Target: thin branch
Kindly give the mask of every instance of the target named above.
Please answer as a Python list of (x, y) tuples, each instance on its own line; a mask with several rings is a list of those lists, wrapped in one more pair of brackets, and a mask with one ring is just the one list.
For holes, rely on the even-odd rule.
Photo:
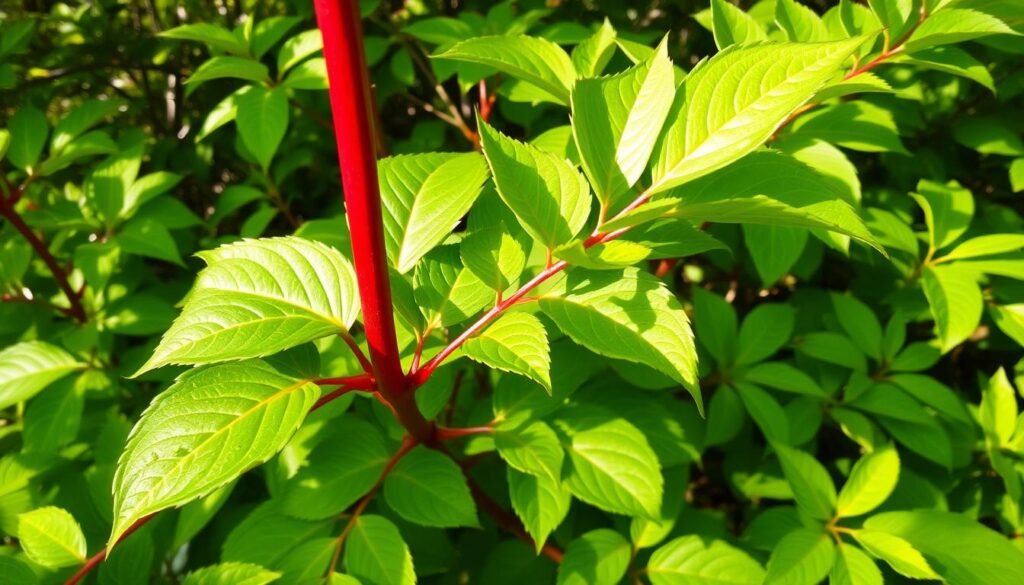
[[(70, 578), (65, 583), (65, 585), (75, 585), (83, 579), (95, 568), (103, 562), (107, 555), (108, 549), (105, 547), (96, 554), (88, 559), (84, 565)], [(119, 537), (115, 545), (121, 542), (155, 517), (155, 514), (151, 514), (138, 520)]]
[(327, 577), (329, 578), (334, 571), (340, 558), (344, 543), (358, 519), (381, 486), (386, 478), (405, 454), (418, 444), (417, 439), (407, 434), (397, 451), (391, 456), (378, 479), (371, 489), (366, 493), (353, 510), (342, 532), (337, 539), (331, 561), (328, 566)]
[(493, 426), (489, 425), (483, 426), (455, 428), (439, 426), (435, 432), (435, 439), (440, 442), (444, 442), (464, 437), (485, 434), (493, 434), (494, 430)]
[(12, 201), (16, 201), (24, 191), (24, 186), (16, 189), (9, 189), (10, 199), (0, 195), (0, 216), (7, 220), (22, 236), (30, 245), (47, 266), (58, 286), (62, 290), (69, 302), (69, 314), (80, 323), (84, 323), (88, 320), (86, 311), (81, 301), (81, 297), (75, 292), (68, 279), (68, 274), (60, 265), (40, 237), (27, 225), (14, 207)]
[(338, 334), (354, 354), (366, 374), (372, 376), (373, 374), (373, 365), (367, 357), (349, 331), (344, 331)]

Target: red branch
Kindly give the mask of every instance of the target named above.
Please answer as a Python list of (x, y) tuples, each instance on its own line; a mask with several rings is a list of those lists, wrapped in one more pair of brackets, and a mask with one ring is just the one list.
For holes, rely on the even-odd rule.
[(444, 427), (440, 426), (436, 429), (435, 438), (438, 442), (444, 442), (464, 437), (482, 434), (492, 434), (494, 430), (492, 426), (485, 426), (456, 428)]
[(27, 225), (14, 207), (14, 203), (20, 198), (23, 188), (10, 189), (9, 199), (0, 192), (0, 215), (14, 227), (30, 245), (47, 266), (69, 303), (68, 313), (80, 323), (86, 323), (87, 315), (81, 300), (81, 296), (74, 290), (69, 281), (67, 273), (56, 260), (40, 237)]
[(370, 356), (381, 397), (390, 403), (402, 425), (420, 442), (430, 442), (434, 428), (419, 412), (401, 365), (393, 314), (374, 146), (373, 108), (357, 1), (351, 0), (315, 0), (314, 5), (318, 24), (324, 40), (324, 52), (328, 73), (330, 98), (345, 197), (346, 211), (353, 244), (353, 255), (363, 312), (363, 319)]
[[(78, 583), (105, 559), (108, 551), (106, 547), (88, 559), (84, 565), (73, 575), (65, 583), (65, 585), (75, 585)], [(153, 518), (156, 514), (151, 514), (138, 520), (123, 533), (118, 539), (115, 545), (121, 542), (140, 528)]]

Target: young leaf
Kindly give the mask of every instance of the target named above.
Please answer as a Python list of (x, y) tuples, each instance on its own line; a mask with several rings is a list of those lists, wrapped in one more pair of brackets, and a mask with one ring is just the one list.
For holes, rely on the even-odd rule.
[(159, 36), (172, 39), (201, 42), (214, 49), (244, 56), (248, 51), (248, 47), (239, 38), (223, 27), (207, 23), (194, 23), (180, 26), (161, 32)]
[[(167, 508), (179, 506), (205, 495), (226, 484), (251, 467), (268, 459), (282, 448), (302, 422), (320, 393), (318, 387), (309, 380), (318, 374), (315, 364), (302, 364), (303, 373), (290, 363), (287, 353), (272, 360), (254, 360), (206, 367), (186, 372), (148, 407), (134, 428), (119, 462), (114, 479), (114, 525), (110, 539), (110, 546), (133, 524), (141, 518)], [(295, 355), (315, 362), (316, 356), (304, 351)]]
[(29, 399), (51, 384), (73, 371), (84, 368), (85, 364), (80, 363), (71, 355), (57, 346), (41, 341), (25, 341), (7, 347), (0, 351), (0, 409), (4, 409), (12, 405)]
[(218, 56), (203, 63), (185, 82), (194, 91), (200, 84), (213, 79), (230, 78), (240, 79), (257, 83), (269, 83), (270, 79), (267, 67), (261, 63), (253, 60), (238, 57)]
[(287, 130), (289, 119), (288, 98), (285, 89), (268, 89), (255, 85), (252, 90), (236, 97), (236, 125), (245, 146), (254, 156), (263, 169), (267, 170)]
[(910, 194), (922, 208), (929, 231), (929, 243), (936, 251), (954, 243), (967, 229), (975, 212), (975, 205), (972, 193), (955, 182), (945, 184), (923, 180), (917, 184), (917, 192)]
[(479, 126), (482, 146), (501, 198), (516, 215), (530, 234), (550, 249), (572, 240), (582, 228), (587, 219), (591, 205), (589, 188), (583, 176), (565, 160), (503, 135), (480, 119)]
[(881, 325), (874, 313), (868, 306), (851, 296), (832, 293), (831, 298), (836, 317), (843, 329), (857, 348), (875, 360), (880, 360), (882, 356), (882, 349), (883, 335)]
[(866, 530), (857, 530), (852, 534), (858, 543), (874, 556), (886, 562), (898, 573), (906, 577), (917, 579), (941, 579), (921, 553), (908, 542), (900, 537), (880, 531)]
[(331, 420), (336, 428), (324, 441), (316, 446), (309, 455), (307, 465), (300, 468), (297, 474), (289, 480), (281, 497), (281, 511), (297, 518), (310, 519), (322, 519), (336, 516), (353, 504), (376, 484), (391, 456), (390, 449), (374, 425), (353, 417), (345, 416)]
[(163, 337), (153, 355), (136, 375), (169, 364), (199, 364), (269, 355), (309, 341), (348, 329), (355, 321), (359, 308), (353, 268), (337, 249), (318, 243), (294, 237), (242, 241), (198, 254), (209, 265), (199, 273), (192, 291), (186, 297), (182, 313)]
[(1024, 580), (1024, 554), (1003, 536), (964, 515), (936, 510), (918, 510), (905, 512), (889, 512), (873, 516), (864, 523), (867, 530), (882, 532), (902, 538), (930, 559), (934, 559), (934, 563), (946, 581), (961, 583), (984, 583), (990, 585), (1010, 585)]
[(810, 42), (818, 42), (830, 40), (827, 28), (819, 16), (810, 8), (801, 4), (795, 0), (777, 0), (775, 14), (775, 22), (785, 33), (789, 41)]
[(467, 340), (461, 347), (466, 356), (485, 365), (501, 370), (523, 375), (539, 383), (550, 393), (551, 389), (550, 371), (551, 367), (550, 356), (546, 330), (538, 318), (530, 314), (522, 312), (507, 313), (491, 324), (480, 334)]
[(894, 447), (888, 445), (861, 458), (854, 466), (838, 497), (836, 508), (838, 517), (850, 517), (865, 514), (876, 508), (886, 500), (895, 488), (899, 477), (900, 463), (898, 453)]
[(524, 473), (545, 478), (556, 484), (561, 483), (564, 454), (563, 449), (556, 434), (544, 421), (534, 421), (518, 426), (499, 425), (494, 432), (495, 445), (500, 456), (513, 468)]
[(685, 91), (678, 92), (671, 116), (675, 121), (664, 135), (654, 155), (653, 184), (648, 191), (656, 194), (717, 170), (751, 152), (767, 140), (792, 112), (806, 101), (839, 70), (843, 63), (865, 40), (860, 37), (839, 42), (799, 44), (781, 43), (727, 48), (691, 73), (685, 82)]
[(904, 45), (905, 50), (911, 53), (939, 45), (958, 43), (995, 34), (1019, 34), (1000, 19), (980, 11), (960, 8), (948, 8), (928, 16), (914, 32)]
[(672, 213), (674, 216), (723, 223), (748, 223), (824, 229), (851, 236), (881, 251), (882, 249), (853, 208), (843, 200), (833, 181), (792, 156), (772, 151), (764, 151), (751, 154), (719, 171), (689, 183), (686, 187), (670, 192), (681, 200)]
[(362, 582), (377, 585), (415, 585), (416, 579), (412, 556), (397, 527), (384, 517), (373, 515), (363, 515), (355, 522), (345, 548), (344, 561), (347, 571)]
[(829, 573), (833, 565), (835, 546), (829, 535), (823, 531), (809, 528), (800, 528), (788, 534), (780, 540), (773, 551), (768, 563), (764, 585), (781, 584), (811, 584), (820, 583)]
[(625, 574), (631, 559), (631, 547), (629, 542), (617, 532), (610, 529), (604, 528), (590, 531), (573, 540), (567, 548), (563, 560), (558, 569), (557, 585), (617, 585)]
[(712, 30), (716, 46), (721, 50), (735, 44), (744, 44), (762, 41), (767, 38), (763, 27), (750, 15), (726, 0), (712, 0), (710, 6)]
[(557, 420), (559, 427), (568, 437), (569, 466), (565, 477), (566, 485), (578, 499), (612, 513), (653, 518), (657, 518), (663, 491), (663, 481), (658, 460), (645, 437), (635, 426), (605, 410), (597, 408), (579, 408), (567, 412), (564, 418)]
[(596, 32), (575, 47), (571, 55), (571, 60), (579, 78), (590, 78), (600, 75), (613, 55), (615, 48), (616, 32), (606, 17)]
[(786, 479), (790, 486), (799, 507), (814, 518), (821, 520), (830, 520), (835, 514), (837, 497), (834, 484), (825, 467), (812, 456), (802, 451), (777, 443), (773, 443)]
[(675, 91), (675, 84), (672, 64), (667, 55), (667, 46), (664, 40), (649, 59), (621, 73), (595, 79), (584, 79), (577, 82), (571, 95), (572, 127), (585, 172), (605, 210), (634, 186), (643, 173), (669, 110)]
[(882, 574), (872, 559), (857, 547), (853, 546), (840, 546), (838, 550), (830, 576), (830, 585), (884, 585)]
[[(279, 78), (285, 74), (292, 67), (308, 57), (322, 50), (323, 44), (323, 38), (320, 30), (314, 29), (297, 34), (283, 44), (277, 55), (277, 70)], [(408, 27), (404, 30), (408, 33)]]
[(909, 154), (899, 138), (899, 133), (893, 114), (888, 110), (867, 102), (849, 101), (826, 107), (799, 117), (789, 128), (789, 135), (795, 138), (822, 140), (848, 149), (867, 152), (894, 152)]
[(721, 540), (710, 540), (697, 535), (680, 536), (654, 551), (647, 566), (647, 573), (654, 585), (684, 585), (700, 583), (720, 583), (724, 585), (761, 585), (764, 581), (765, 573), (760, 564), (746, 553)]
[(982, 400), (979, 406), (980, 422), (990, 448), (997, 449), (1008, 444), (1017, 427), (1018, 410), (1017, 405), (1017, 399), (1004, 369), (1000, 368), (988, 381), (982, 389)]
[(49, 569), (54, 569), (82, 564), (86, 559), (86, 539), (74, 517), (64, 509), (50, 506), (18, 515), (18, 530), (17, 535), (21, 545), (29, 559)]
[(386, 158), (378, 162), (378, 172), (384, 213), (386, 246), (393, 266), (401, 273), (407, 273), (428, 252), (448, 236), (462, 217), (467, 213), (479, 194), (487, 177), (487, 166), (483, 157), (475, 153), (458, 154), (438, 153), (427, 153)]
[(943, 353), (947, 352), (971, 336), (980, 321), (984, 304), (981, 292), (976, 281), (976, 272), (958, 265), (927, 266), (922, 273), (922, 286), (935, 322), (936, 333), (942, 344)]
[(688, 318), (676, 299), (659, 280), (648, 273), (631, 268), (620, 273), (611, 271), (573, 271), (568, 276), (566, 293), (561, 297), (547, 296), (540, 299), (540, 307), (574, 341), (601, 355), (646, 364), (669, 376), (688, 390), (703, 413), (703, 406), (696, 374), (696, 353)]
[(384, 482), (383, 493), (390, 507), (405, 520), (421, 525), (438, 527), (479, 526), (475, 506), (462, 471), (456, 463), (440, 452), (418, 447), (402, 458)]
[(562, 48), (548, 40), (523, 35), (513, 36), (490, 36), (474, 38), (460, 42), (442, 52), (431, 56), (436, 59), (457, 60), (489, 66), (536, 86), (562, 104), (568, 104), (570, 90), (576, 75), (572, 61)]
[(794, 265), (803, 253), (808, 239), (808, 232), (803, 229), (787, 227), (747, 224), (742, 226), (747, 249), (756, 270), (764, 286), (769, 287), (791, 271)]
[(946, 261), (991, 256), (1018, 251), (1024, 247), (1024, 235), (1016, 234), (988, 234), (968, 239), (957, 246), (947, 254), (943, 255), (941, 260)]
[(261, 566), (247, 563), (228, 562), (202, 568), (187, 575), (182, 585), (267, 585), (281, 577), (281, 573), (268, 570)]
[(793, 331), (795, 320), (795, 312), (791, 306), (779, 303), (765, 303), (757, 306), (745, 317), (739, 331), (737, 356), (735, 361), (737, 365), (753, 364), (772, 356), (789, 341)]
[(428, 328), (445, 327), (464, 321), (494, 300), (494, 292), (488, 287), (470, 270), (463, 266), (460, 260), (458, 246), (446, 245), (435, 249), (418, 264), (414, 277), (414, 297), (426, 319)]
[(507, 472), (510, 498), (513, 510), (523, 523), (524, 527), (534, 540), (537, 553), (541, 550), (549, 535), (563, 520), (569, 511), (571, 500), (569, 489), (562, 483), (544, 476), (522, 473), (509, 466)]
[(30, 105), (24, 105), (18, 109), (8, 122), (7, 129), (10, 133), (10, 140), (7, 150), (7, 159), (15, 166), (27, 172), (36, 166), (50, 130), (48, 121), (43, 113)]

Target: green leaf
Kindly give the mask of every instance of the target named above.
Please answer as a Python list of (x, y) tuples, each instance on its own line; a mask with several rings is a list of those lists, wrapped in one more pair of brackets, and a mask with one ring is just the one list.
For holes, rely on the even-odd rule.
[(281, 497), (281, 511), (297, 518), (310, 519), (324, 519), (338, 515), (354, 503), (378, 482), (391, 455), (388, 445), (373, 424), (349, 416), (332, 419), (333, 430), (310, 452), (306, 465), (300, 468), (297, 474), (288, 481)]
[(884, 585), (882, 574), (871, 558), (857, 547), (851, 546), (840, 546), (838, 550), (830, 576), (830, 585)]
[(678, 301), (658, 278), (634, 268), (620, 272), (575, 270), (568, 274), (565, 294), (559, 297), (545, 296), (540, 299), (541, 309), (574, 341), (601, 355), (645, 364), (667, 375), (687, 389), (703, 413), (703, 405), (697, 383), (695, 347), (688, 319)]
[(79, 431), (84, 409), (86, 387), (80, 381), (96, 371), (91, 371), (75, 379), (66, 379), (45, 390), (29, 403), (24, 416), (24, 446), (23, 451), (53, 454), (63, 447), (74, 441)]
[(915, 30), (904, 46), (905, 50), (911, 53), (939, 45), (959, 43), (995, 34), (1018, 34), (1001, 20), (993, 16), (980, 11), (956, 8), (947, 8), (929, 16)]
[(460, 61), (485, 65), (536, 86), (552, 96), (558, 103), (568, 104), (570, 90), (576, 75), (572, 61), (562, 48), (548, 40), (522, 35), (476, 37), (460, 42), (440, 53), (434, 54), (433, 58)]
[(853, 237), (877, 249), (882, 250), (857, 213), (842, 197), (833, 180), (815, 171), (805, 163), (791, 156), (771, 151), (764, 151), (751, 154), (717, 172), (689, 183), (686, 187), (670, 192), (669, 196), (678, 196), (680, 202), (671, 214), (677, 217), (689, 218), (698, 221), (773, 225), (824, 229)]
[(385, 223), (385, 242), (392, 265), (401, 273), (407, 273), (428, 252), (444, 240), (477, 199), (487, 178), (487, 166), (484, 159), (478, 154), (427, 153), (386, 158), (378, 162), (378, 171)]
[(265, 585), (273, 582), (281, 577), (281, 573), (268, 570), (258, 565), (246, 563), (228, 562), (202, 568), (188, 574), (182, 585)]
[(841, 366), (863, 373), (867, 372), (867, 361), (865, 356), (849, 338), (841, 334), (828, 332), (813, 332), (800, 337), (797, 346), (798, 352), (824, 362)]
[(899, 138), (899, 132), (892, 113), (884, 108), (862, 101), (847, 101), (798, 117), (789, 128), (789, 133), (796, 137), (822, 140), (849, 149), (867, 152), (893, 152), (909, 154)]
[(475, 36), (474, 27), (465, 21), (447, 17), (432, 17), (418, 20), (403, 28), (402, 32), (425, 42), (433, 44), (440, 44), (455, 43)]
[(917, 193), (910, 194), (923, 209), (929, 232), (929, 243), (936, 250), (942, 249), (956, 241), (967, 229), (974, 214), (975, 206), (972, 194), (954, 181), (944, 184), (923, 180), (917, 184)]
[(885, 502), (895, 488), (899, 477), (900, 460), (896, 449), (889, 444), (874, 452), (863, 456), (853, 467), (847, 480), (839, 494), (836, 506), (838, 517), (847, 517), (858, 516), (869, 512)]
[(782, 391), (801, 395), (825, 398), (827, 394), (818, 383), (804, 372), (784, 362), (766, 362), (757, 364), (742, 372), (741, 378), (746, 381), (752, 382)]
[(0, 585), (39, 585), (39, 578), (30, 566), (22, 561), (12, 556), (0, 556)]
[(513, 510), (535, 542), (535, 550), (539, 553), (549, 535), (563, 520), (569, 511), (571, 500), (571, 495), (567, 486), (560, 482), (547, 477), (522, 473), (509, 466), (507, 472), (510, 498)]
[(947, 254), (943, 255), (939, 260), (943, 262), (948, 261), (989, 256), (1018, 251), (1024, 247), (1024, 235), (1016, 234), (988, 234), (969, 239), (958, 245)]
[(271, 82), (267, 67), (261, 63), (246, 58), (223, 56), (218, 56), (204, 62), (184, 83), (191, 86), (192, 91), (202, 83), (211, 80), (225, 78), (231, 78), (240, 79), (257, 83), (266, 83)]
[(12, 405), (29, 399), (54, 382), (71, 372), (86, 367), (63, 349), (42, 341), (27, 341), (8, 346), (0, 351), (0, 409), (4, 409)]
[(714, 358), (720, 367), (726, 367), (734, 363), (736, 352), (736, 339), (737, 323), (736, 312), (732, 305), (720, 296), (704, 289), (694, 287), (693, 292), (694, 324), (699, 342)]
[(354, 273), (350, 264), (335, 248), (295, 237), (242, 241), (198, 254), (208, 265), (197, 277), (195, 285), (185, 300), (182, 313), (161, 340), (153, 355), (137, 374), (169, 364), (199, 364), (267, 355), (322, 337), (347, 330), (354, 322), (359, 310)]
[(1018, 412), (1017, 405), (1017, 398), (1004, 369), (1000, 367), (982, 388), (982, 399), (979, 408), (980, 422), (990, 447), (997, 450), (1010, 442), (1011, 437), (1015, 432)]
[(152, 218), (138, 217), (130, 220), (123, 226), (113, 241), (126, 253), (160, 260), (184, 267), (176, 242), (168, 230), (163, 224)]
[(285, 90), (276, 88), (270, 90), (256, 85), (252, 90), (238, 96), (235, 101), (237, 109), (236, 118), (236, 125), (245, 146), (254, 156), (263, 169), (268, 169), (271, 161), (287, 130), (289, 118), (288, 99)]
[(731, 47), (719, 53), (688, 76), (683, 91), (679, 91), (670, 117), (675, 120), (661, 140), (654, 157), (652, 194), (661, 192), (717, 170), (753, 151), (772, 135), (788, 117), (839, 71), (845, 61), (863, 42), (863, 37), (829, 43), (798, 44), (784, 43)]
[(675, 84), (672, 64), (667, 55), (667, 43), (663, 41), (651, 57), (624, 72), (601, 78), (579, 80), (573, 89), (571, 97), (572, 124), (575, 141), (578, 146), (583, 168), (598, 197), (606, 211), (634, 186), (644, 172), (669, 110), (675, 91)]
[(480, 119), (479, 128), (483, 150), (501, 198), (516, 215), (530, 234), (551, 249), (572, 240), (583, 227), (587, 219), (591, 204), (589, 188), (585, 179), (570, 163), (553, 155), (507, 137)]
[(882, 353), (883, 332), (881, 326), (874, 312), (865, 304), (852, 296), (834, 293), (830, 295), (836, 318), (847, 335), (857, 348), (876, 361), (881, 359)]
[(971, 337), (980, 320), (983, 308), (983, 300), (981, 292), (976, 282), (976, 273), (968, 268), (956, 265), (927, 266), (922, 273), (922, 286), (935, 322), (936, 334), (941, 341), (943, 354)]
[(277, 61), (277, 72), (280, 79), (289, 69), (311, 55), (322, 50), (323, 43), (322, 34), (317, 28), (297, 34), (284, 43), (278, 52)]
[(503, 315), (478, 335), (467, 340), (462, 347), (463, 353), (473, 360), (496, 369), (523, 375), (539, 383), (550, 393), (551, 389), (550, 370), (550, 351), (544, 326), (538, 318), (530, 314), (522, 312), (511, 312)]
[(211, 48), (239, 55), (245, 55), (248, 51), (248, 46), (235, 35), (223, 27), (208, 23), (196, 23), (181, 26), (161, 32), (159, 36), (172, 39), (200, 42), (206, 44)]
[(427, 328), (446, 327), (464, 321), (494, 300), (494, 292), (460, 261), (458, 245), (446, 245), (437, 248), (430, 253), (417, 266), (414, 277), (414, 297), (427, 321)]
[(695, 535), (680, 536), (658, 548), (651, 557), (647, 567), (647, 573), (654, 585), (694, 585), (701, 583), (720, 585), (762, 585), (765, 574), (760, 564), (746, 553), (728, 544), (724, 541)]
[(793, 0), (777, 0), (775, 11), (775, 22), (785, 33), (788, 40), (803, 42), (819, 42), (829, 40), (828, 30), (821, 18), (812, 9)]
[(1004, 119), (996, 116), (974, 116), (960, 121), (953, 126), (953, 138), (959, 143), (980, 153), (1019, 157), (1024, 155), (1024, 141), (1018, 133), (1012, 128), (1007, 126)]
[(786, 479), (790, 486), (799, 507), (814, 518), (821, 520), (830, 520), (835, 514), (837, 497), (834, 484), (825, 467), (812, 456), (802, 451), (781, 444), (773, 443)]
[(800, 528), (788, 534), (780, 540), (773, 551), (767, 567), (764, 585), (814, 585), (820, 583), (829, 573), (832, 567), (835, 554), (835, 546), (830, 536), (822, 531), (809, 528)]
[(757, 306), (745, 317), (739, 331), (736, 364), (743, 365), (756, 363), (772, 356), (791, 339), (795, 321), (795, 311), (788, 305), (780, 303), (766, 303)]
[(454, 461), (440, 452), (420, 447), (411, 451), (401, 459), (384, 482), (383, 493), (389, 506), (401, 517), (416, 524), (436, 527), (479, 526), (474, 502), (462, 471)]
[(566, 485), (578, 499), (612, 513), (656, 519), (662, 498), (663, 481), (658, 460), (644, 435), (633, 425), (609, 411), (594, 407), (569, 410), (557, 421), (559, 428), (569, 437), (566, 446), (569, 456), (568, 469), (565, 476)]
[(918, 20), (921, 0), (868, 0), (868, 4), (882, 26), (889, 30), (889, 39), (900, 39), (905, 31)]
[(890, 534), (901, 537), (931, 560), (944, 579), (949, 582), (973, 585), (1010, 585), (1024, 580), (1024, 554), (1003, 536), (961, 514), (934, 510), (919, 510), (907, 512), (889, 512), (873, 516), (864, 523), (866, 529)]
[(546, 478), (557, 485), (561, 480), (564, 451), (556, 433), (543, 421), (533, 421), (519, 426), (498, 425), (494, 433), (494, 441), (499, 454), (511, 467), (523, 473)]
[(746, 224), (742, 226), (746, 247), (756, 270), (765, 287), (769, 287), (790, 272), (792, 268), (804, 251), (809, 233), (805, 229), (754, 224)]
[(769, 441), (787, 444), (791, 442), (789, 424), (785, 412), (780, 404), (767, 392), (755, 385), (741, 382), (734, 382), (732, 385), (737, 391), (747, 412)]
[(754, 18), (727, 0), (712, 0), (710, 6), (712, 30), (716, 46), (721, 50), (732, 45), (756, 42), (766, 40), (766, 35), (764, 29)]
[(563, 560), (558, 569), (557, 585), (617, 585), (625, 574), (631, 559), (631, 545), (624, 537), (614, 530), (604, 528), (590, 531), (573, 540), (566, 549)]
[(415, 585), (416, 579), (412, 556), (397, 527), (384, 517), (373, 515), (363, 515), (356, 521), (348, 538), (344, 554), (344, 564), (349, 573), (367, 585)]
[[(295, 372), (286, 354), (270, 360), (252, 360), (197, 369), (186, 372), (148, 407), (134, 428), (119, 462), (114, 481), (114, 525), (110, 539), (111, 546), (137, 520), (164, 509), (179, 506), (210, 493), (233, 480), (247, 469), (268, 459), (282, 448), (302, 422), (321, 392), (310, 380), (318, 374), (314, 365), (302, 364), (303, 372)], [(316, 359), (305, 351), (295, 356)]]
[(50, 569), (79, 565), (85, 562), (87, 550), (85, 537), (79, 525), (71, 514), (61, 508), (49, 506), (18, 515), (18, 536), (21, 546), (31, 561)]
[(8, 121), (7, 129), (10, 133), (10, 141), (7, 152), (7, 158), (15, 166), (31, 174), (38, 161), (50, 130), (48, 121), (43, 113), (30, 105), (22, 105)]
[(651, 255), (652, 250), (644, 244), (626, 240), (613, 240), (608, 242), (596, 244), (585, 248), (582, 242), (570, 243), (555, 250), (555, 257), (565, 260), (575, 267), (597, 270), (617, 270), (640, 263)]
[(985, 64), (980, 61), (967, 52), (957, 47), (951, 46), (941, 46), (922, 50), (896, 60), (895, 62), (907, 63), (921, 68), (935, 70), (963, 77), (974, 81), (995, 92), (995, 83)]
[(634, 549), (648, 548), (658, 545), (672, 533), (679, 518), (684, 505), (685, 492), (689, 483), (690, 473), (688, 466), (683, 465), (665, 470), (665, 484), (662, 503), (659, 517), (656, 521), (644, 518), (633, 518), (630, 523), (630, 534)]
[(613, 55), (615, 50), (616, 32), (606, 17), (598, 29), (593, 35), (579, 43), (572, 52), (571, 60), (577, 73), (580, 78), (590, 78), (600, 75)]
[(222, 547), (221, 560), (242, 562), (256, 564), (275, 570), (287, 564), (289, 557), (301, 547), (303, 542), (318, 540), (336, 535), (333, 531), (331, 522), (312, 522), (296, 519), (281, 512), (276, 500), (270, 500), (258, 505), (239, 522), (235, 522)]
[(111, 99), (103, 100), (87, 100), (78, 105), (60, 120), (56, 126), (52, 135), (50, 145), (51, 154), (62, 151), (78, 137), (104, 119), (117, 113), (123, 102)]
[(874, 556), (886, 562), (898, 573), (904, 576), (915, 579), (941, 579), (921, 553), (904, 539), (894, 535), (879, 531), (869, 530), (857, 530), (852, 533), (858, 543)]
[(274, 45), (303, 19), (293, 16), (279, 16), (262, 19), (256, 22), (254, 26), (250, 45), (255, 58), (259, 59)]

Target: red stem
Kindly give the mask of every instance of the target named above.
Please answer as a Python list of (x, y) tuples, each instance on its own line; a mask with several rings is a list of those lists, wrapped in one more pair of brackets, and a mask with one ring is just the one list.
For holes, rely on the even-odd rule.
[(436, 429), (435, 438), (437, 441), (442, 442), (464, 437), (482, 434), (492, 434), (494, 430), (492, 426), (487, 425), (485, 426), (454, 428), (440, 426)]
[[(104, 548), (87, 560), (85, 564), (73, 575), (65, 583), (65, 585), (76, 585), (106, 558), (108, 548)], [(119, 543), (136, 531), (153, 518), (156, 514), (151, 514), (138, 520), (121, 535), (115, 544)]]
[(12, 189), (9, 200), (0, 193), (0, 216), (7, 220), (22, 236), (30, 245), (47, 266), (69, 303), (68, 313), (80, 323), (86, 323), (87, 315), (79, 295), (75, 292), (68, 279), (68, 275), (56, 260), (40, 237), (27, 225), (14, 207), (14, 202), (19, 199), (22, 189)]
[(399, 420), (412, 436), (421, 442), (430, 442), (434, 428), (418, 410), (401, 366), (393, 315), (375, 156), (371, 93), (363, 46), (363, 39), (357, 1), (351, 0), (314, 0), (314, 6), (318, 24), (322, 34), (330, 87), (329, 91), (345, 196), (346, 210), (353, 243), (353, 256), (362, 304), (363, 320), (371, 360), (381, 396), (393, 406)]

